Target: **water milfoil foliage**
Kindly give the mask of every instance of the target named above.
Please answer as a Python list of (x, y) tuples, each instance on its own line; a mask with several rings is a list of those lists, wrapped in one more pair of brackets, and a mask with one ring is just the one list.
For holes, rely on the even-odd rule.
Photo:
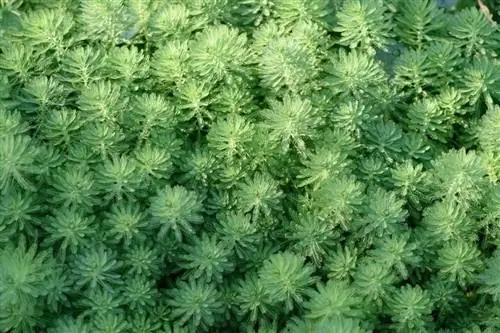
[(499, 0), (458, 1), (454, 7), (442, 6), (445, 1), (421, 0), (0, 0), (0, 333), (225, 333), (229, 332), (308, 333), (395, 333), (500, 332), (500, 61)]

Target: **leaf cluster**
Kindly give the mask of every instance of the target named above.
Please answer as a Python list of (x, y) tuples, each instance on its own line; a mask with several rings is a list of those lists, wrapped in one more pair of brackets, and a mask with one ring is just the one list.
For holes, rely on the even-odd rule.
[(0, 333), (16, 333), (297, 332), (324, 333), (413, 332), (500, 332), (500, 59), (500, 35), (495, 13), (500, 12), (500, 1), (493, 0), (447, 8), (432, 0), (63, 0), (0, 0)]

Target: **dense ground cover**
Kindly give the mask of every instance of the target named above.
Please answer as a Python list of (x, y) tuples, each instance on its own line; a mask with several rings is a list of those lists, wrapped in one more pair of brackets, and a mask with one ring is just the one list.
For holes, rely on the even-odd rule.
[(500, 34), (495, 19), (499, 1), (463, 2), (451, 8), (429, 0), (0, 0), (0, 331), (29, 333), (264, 332), (356, 333), (367, 332), (500, 332), (500, 119)]

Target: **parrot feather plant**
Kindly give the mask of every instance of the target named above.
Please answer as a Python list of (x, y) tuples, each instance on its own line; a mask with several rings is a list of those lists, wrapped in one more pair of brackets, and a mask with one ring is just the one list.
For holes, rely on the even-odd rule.
[(0, 0), (0, 333), (252, 333), (394, 333), (500, 332), (500, 41), (498, 0), (439, 1), (417, 0)]

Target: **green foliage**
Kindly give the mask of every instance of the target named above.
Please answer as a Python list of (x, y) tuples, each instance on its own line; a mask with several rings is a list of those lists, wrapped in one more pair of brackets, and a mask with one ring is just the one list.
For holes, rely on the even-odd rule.
[(340, 282), (333, 280), (329, 280), (325, 285), (319, 284), (316, 290), (310, 293), (310, 300), (304, 304), (307, 312), (306, 317), (313, 319), (327, 319), (335, 316), (359, 318), (363, 316), (363, 312), (359, 307), (361, 300), (356, 293), (354, 288), (345, 282)]
[(234, 251), (239, 258), (244, 259), (248, 253), (254, 251), (256, 248), (256, 244), (259, 240), (260, 236), (257, 232), (256, 226), (252, 223), (249, 215), (241, 212), (228, 212), (226, 215), (219, 218), (217, 223), (214, 228), (219, 235), (224, 244)]
[(97, 48), (90, 46), (81, 47), (76, 47), (69, 50), (64, 55), (61, 61), (61, 81), (70, 83), (76, 86), (82, 86), (87, 87), (90, 83), (98, 81), (102, 79), (101, 72), (104, 67), (103, 58), (103, 51)]
[(472, 240), (476, 238), (476, 234), (475, 234), (477, 227), (472, 219), (468, 217), (464, 208), (450, 201), (436, 201), (433, 205), (429, 206), (423, 211), (422, 226), (426, 233), (427, 241), (433, 243), (442, 243), (456, 239)]
[(96, 186), (95, 173), (91, 171), (89, 167), (85, 165), (73, 163), (68, 163), (63, 168), (59, 168), (57, 173), (53, 176), (51, 188), (47, 189), (47, 192), (51, 197), (49, 201), (54, 204), (60, 205), (64, 207), (80, 207), (86, 209), (86, 210), (99, 203), (98, 196), (99, 192)]
[(238, 315), (250, 321), (252, 324), (258, 321), (262, 321), (262, 318), (266, 318), (271, 315), (276, 315), (278, 311), (273, 305), (271, 300), (268, 295), (262, 281), (256, 273), (250, 273), (244, 278), (236, 282), (235, 292), (235, 296), (237, 307), (236, 311)]
[(462, 91), (469, 99), (469, 104), (477, 104), (479, 100), (485, 100), (487, 107), (492, 107), (493, 100), (498, 100), (499, 98), (498, 94), (500, 82), (500, 66), (497, 61), (492, 61), (485, 57), (481, 57), (475, 59), (466, 69), (464, 73), (464, 79), (462, 82)]
[(46, 221), (47, 224), (43, 226), (43, 227), (47, 234), (45, 241), (46, 245), (50, 246), (54, 246), (58, 245), (60, 251), (64, 254), (68, 253), (73, 254), (86, 247), (91, 239), (96, 230), (94, 224), (94, 217), (86, 214), (78, 208), (68, 208), (54, 212)]
[(253, 139), (253, 128), (252, 124), (247, 122), (244, 118), (238, 115), (231, 115), (224, 119), (219, 120), (211, 126), (209, 133), (207, 135), (208, 147), (214, 149), (219, 156), (226, 162), (233, 163), (234, 159), (239, 157), (242, 158), (248, 149), (248, 143)]
[(374, 302), (379, 305), (381, 304), (383, 299), (388, 295), (389, 288), (396, 280), (395, 274), (391, 271), (390, 267), (379, 264), (370, 260), (370, 262), (364, 261), (365, 262), (360, 262), (353, 276), (353, 286), (358, 290), (358, 294), (363, 298), (363, 301), (369, 303)]
[(135, 46), (129, 47), (116, 47), (110, 50), (110, 51), (106, 58), (107, 65), (106, 67), (109, 77), (117, 81), (124, 87), (135, 90), (139, 89), (138, 81), (146, 78), (148, 71), (148, 64), (146, 59), (144, 53)]
[(38, 214), (43, 211), (43, 207), (37, 202), (38, 198), (30, 192), (23, 191), (18, 189), (14, 189), (5, 193), (5, 194), (0, 201), (0, 228), (3, 228), (1, 237), (7, 241), (15, 233), (18, 231), (23, 231), (31, 236), (35, 235), (37, 230), (35, 226), (39, 223)]
[(55, 51), (56, 56), (60, 56), (64, 50), (67, 44), (64, 37), (69, 33), (72, 28), (74, 23), (72, 15), (63, 9), (60, 9), (42, 9), (30, 12), (21, 18), (21, 24), (22, 28), (21, 33), (23, 38), (32, 46), (36, 47), (40, 53), (47, 52), (48, 50)]
[(151, 276), (157, 278), (161, 275), (163, 254), (159, 253), (158, 249), (139, 243), (137, 243), (130, 246), (123, 255), (124, 267), (127, 275), (141, 275), (150, 277)]
[(337, 13), (337, 26), (332, 29), (340, 33), (341, 37), (338, 43), (349, 47), (352, 49), (356, 48), (370, 53), (374, 53), (376, 49), (384, 48), (388, 43), (390, 35), (391, 26), (387, 9), (384, 5), (383, 1), (347, 0), (342, 7)]
[(124, 301), (127, 305), (130, 310), (134, 312), (142, 312), (146, 309), (155, 305), (155, 299), (158, 295), (154, 281), (149, 280), (148, 276), (141, 275), (137, 275), (128, 279), (124, 284), (123, 289), (123, 293)]
[(37, 146), (32, 144), (32, 139), (26, 135), (10, 135), (0, 138), (0, 160), (4, 161), (0, 164), (0, 187), (3, 192), (17, 185), (25, 189), (33, 189), (34, 185), (30, 181), (30, 177), (38, 172), (38, 171), (34, 164), (39, 151)]
[(0, 0), (0, 333), (144, 333), (241, 332), (278, 333), (459, 332), (500, 332), (500, 183), (500, 45), (498, 0), (460, 1), (450, 7), (437, 0)]
[(50, 280), (56, 272), (53, 268), (55, 263), (52, 257), (45, 251), (37, 253), (37, 250), (35, 246), (28, 247), (25, 240), (21, 240), (20, 244), (16, 247), (9, 245), (0, 251), (0, 306), (3, 310), (0, 316), (0, 330), (5, 331), (12, 330), (16, 332), (34, 332), (34, 329), (40, 320), (41, 314), (40, 305), (42, 305), (48, 293), (50, 284)]
[(204, 331), (217, 322), (225, 311), (221, 293), (215, 288), (214, 284), (208, 283), (202, 280), (189, 280), (188, 282), (180, 281), (174, 288), (169, 291), (169, 298), (168, 303), (172, 308), (172, 317), (181, 325), (187, 324), (190, 331), (195, 331), (200, 330)]
[(312, 215), (308, 213), (301, 214), (299, 213), (291, 223), (290, 231), (286, 236), (287, 240), (291, 243), (291, 248), (301, 254), (312, 259), (315, 264), (320, 264), (325, 256), (328, 249), (333, 247), (339, 237), (339, 236), (334, 230), (335, 225)]
[(180, 186), (172, 187), (168, 186), (159, 191), (157, 195), (151, 199), (150, 211), (153, 218), (152, 222), (157, 226), (160, 236), (165, 236), (168, 232), (172, 231), (178, 239), (181, 239), (183, 233), (194, 233), (192, 224), (198, 224), (203, 222), (203, 218), (201, 214), (202, 206), (195, 192), (189, 191)]
[(417, 0), (415, 1), (398, 1), (398, 10), (395, 14), (394, 20), (396, 21), (395, 31), (404, 43), (412, 47), (423, 48), (424, 44), (430, 41), (439, 39), (440, 33), (444, 26), (444, 10), (438, 7), (437, 2), (429, 0)]
[(269, 101), (270, 106), (270, 110), (265, 110), (260, 114), (263, 118), (263, 126), (269, 130), (268, 136), (271, 142), (279, 143), (286, 152), (292, 146), (301, 152), (306, 148), (304, 140), (313, 137), (314, 131), (320, 122), (318, 115), (311, 102), (307, 99), (303, 99), (297, 96), (289, 95), (285, 95), (282, 101), (275, 100)]
[(258, 68), (263, 87), (268, 88), (277, 93), (284, 89), (288, 89), (293, 92), (307, 92), (310, 81), (318, 70), (317, 67), (317, 59), (309, 52), (304, 44), (290, 36), (279, 36), (276, 40), (270, 39), (265, 46), (259, 59)]
[(422, 164), (413, 165), (413, 163), (408, 160), (400, 164), (397, 164), (391, 171), (391, 181), (397, 193), (402, 197), (407, 199), (409, 204), (413, 206), (418, 206), (421, 200), (423, 201), (428, 190), (428, 176), (424, 170)]
[(82, 296), (78, 301), (78, 305), (83, 309), (84, 309), (82, 314), (85, 316), (91, 316), (93, 317), (106, 315), (116, 313), (120, 305), (122, 305), (124, 302), (122, 295), (116, 294), (109, 290), (99, 287), (90, 289), (84, 291)]
[(343, 174), (347, 173), (350, 162), (348, 159), (347, 153), (334, 146), (330, 148), (320, 148), (310, 156), (308, 160), (304, 161), (304, 169), (297, 177), (304, 180), (297, 185), (300, 187), (312, 184), (313, 190), (317, 190), (323, 184), (329, 180)]
[(286, 313), (291, 311), (296, 303), (300, 304), (303, 300), (304, 293), (308, 290), (308, 287), (316, 281), (312, 274), (314, 270), (310, 265), (305, 263), (303, 258), (290, 252), (283, 252), (271, 256), (264, 264), (259, 272), (259, 276), (262, 281), (262, 286), (269, 299), (272, 304), (277, 304), (284, 303)]
[(81, 320), (79, 320), (69, 317), (65, 316), (65, 317), (59, 319), (55, 321), (54, 325), (48, 329), (48, 332), (53, 333), (86, 333), (90, 332), (90, 327)]
[(127, 246), (132, 243), (143, 240), (144, 236), (147, 232), (147, 225), (146, 214), (142, 213), (140, 205), (127, 202), (121, 202), (111, 207), (110, 211), (104, 214), (105, 218), (103, 222), (105, 226), (107, 235), (109, 238), (110, 243), (117, 243), (121, 242)]
[(126, 318), (121, 314), (109, 314), (105, 315), (99, 315), (94, 318), (92, 322), (92, 327), (95, 332), (103, 332), (101, 333), (108, 332), (119, 333), (126, 332), (127, 327), (127, 323), (124, 319)]
[(141, 180), (137, 174), (137, 166), (134, 160), (125, 155), (119, 156), (114, 155), (110, 158), (105, 159), (104, 163), (97, 168), (96, 179), (99, 185), (106, 189), (107, 193), (105, 198), (121, 200), (125, 198), (130, 198), (133, 192), (135, 192), (139, 187)]
[(431, 64), (428, 60), (428, 54), (421, 50), (407, 49), (396, 59), (394, 71), (395, 75), (394, 81), (402, 90), (409, 90), (413, 93), (420, 94), (432, 83), (432, 69)]
[(457, 202), (457, 204), (466, 206), (480, 200), (486, 185), (486, 173), (484, 163), (481, 159), (474, 151), (470, 152), (466, 152), (464, 148), (458, 151), (452, 150), (439, 156), (433, 163), (432, 180), (435, 187), (435, 192), (436, 197)]
[(359, 138), (363, 130), (371, 121), (375, 120), (377, 116), (376, 111), (372, 106), (363, 104), (356, 100), (357, 101), (349, 101), (341, 104), (337, 106), (333, 115), (332, 116), (332, 120), (338, 127), (345, 128), (348, 132), (353, 133), (355, 137)]
[(481, 292), (489, 294), (493, 296), (494, 300), (498, 300), (500, 296), (500, 281), (498, 271), (500, 266), (498, 264), (500, 257), (498, 253), (499, 252), (495, 252), (493, 256), (486, 261), (486, 270), (480, 275), (478, 280), (483, 283), (480, 290)]
[(411, 105), (408, 114), (408, 129), (426, 136), (433, 140), (445, 142), (450, 139), (452, 132), (452, 124), (448, 121), (447, 116), (442, 108), (439, 107), (438, 102), (434, 100), (425, 99)]
[(122, 35), (126, 30), (128, 25), (126, 14), (125, 0), (107, 0), (103, 1), (93, 0), (83, 0), (80, 5), (80, 10), (79, 21), (83, 36), (90, 39), (92, 37), (99, 41), (106, 43), (111, 43), (118, 42), (123, 40)]
[(338, 333), (342, 332), (349, 333), (370, 333), (371, 331), (366, 330), (361, 327), (358, 320), (354, 320), (349, 318), (340, 317), (334, 318), (336, 317), (330, 319), (319, 322), (314, 329), (319, 333)]
[(408, 285), (405, 285), (391, 295), (388, 299), (387, 304), (390, 312), (395, 323), (393, 326), (396, 332), (426, 332), (429, 328), (429, 323), (431, 320), (430, 312), (431, 308), (431, 302), (428, 294), (419, 287), (412, 287)]
[(454, 241), (443, 246), (437, 253), (438, 256), (436, 261), (436, 265), (439, 270), (439, 274), (443, 275), (448, 280), (458, 282), (461, 286), (465, 286), (473, 281), (476, 272), (481, 270), (480, 252), (475, 245), (459, 240), (461, 241)]
[(1, 289), (0, 298), (2, 306), (8, 306), (12, 304), (17, 304), (21, 307), (31, 300), (45, 295), (47, 291), (46, 289), (52, 270), (50, 266), (51, 260), (47, 252), (43, 252), (37, 253), (37, 249), (33, 246), (28, 248), (24, 240), (18, 247), (14, 248), (12, 246), (6, 247), (2, 250), (0, 258), (1, 272)]
[(183, 252), (178, 257), (179, 261), (178, 265), (186, 271), (187, 278), (202, 279), (208, 282), (216, 282), (220, 283), (223, 279), (223, 273), (231, 272), (234, 268), (234, 265), (231, 261), (231, 249), (225, 244), (219, 241), (214, 236), (210, 237), (205, 233), (198, 239), (193, 239), (193, 242), (183, 248)]
[(359, 235), (364, 237), (365, 236), (371, 235), (379, 237), (396, 233), (401, 233), (404, 229), (402, 224), (407, 216), (407, 212), (403, 208), (404, 201), (398, 200), (394, 192), (388, 192), (380, 188), (376, 188), (368, 193), (365, 204), (361, 209), (361, 218), (355, 222), (356, 226), (359, 230)]
[(491, 29), (491, 25), (486, 16), (481, 11), (476, 8), (465, 8), (451, 17), (448, 29), (449, 34), (455, 38), (457, 45), (461, 47), (466, 57), (471, 57), (480, 54), (492, 53), (498, 46), (498, 36), (495, 35), (494, 29)]
[(196, 39), (190, 48), (191, 58), (193, 69), (200, 77), (209, 81), (216, 81), (224, 80), (231, 83), (234, 75), (241, 75), (245, 73), (245, 67), (250, 60), (250, 53), (246, 46), (247, 42), (247, 37), (243, 34), (238, 34), (237, 29), (232, 29), (225, 25), (221, 25), (208, 28), (197, 34)]
[(380, 63), (374, 59), (374, 57), (362, 51), (355, 49), (347, 53), (344, 49), (340, 49), (334, 56), (325, 69), (327, 75), (325, 79), (326, 86), (330, 88), (333, 95), (339, 95), (342, 97), (349, 97), (353, 96), (357, 99), (365, 97), (381, 97), (382, 92), (386, 82), (386, 75)]
[(416, 267), (420, 264), (421, 260), (417, 252), (417, 244), (410, 241), (410, 235), (407, 231), (403, 233), (392, 236), (386, 236), (376, 240), (374, 248), (369, 252), (369, 256), (373, 258), (376, 262), (383, 263), (388, 266), (393, 268), (402, 278), (407, 279), (410, 274), (411, 268)]
[(117, 270), (122, 264), (116, 260), (116, 254), (110, 249), (101, 244), (88, 249), (87, 251), (80, 253), (72, 260), (71, 271), (73, 275), (72, 277), (77, 287), (93, 289), (100, 287), (104, 289), (112, 289), (114, 285), (122, 284), (121, 275)]
[(64, 146), (68, 146), (73, 140), (78, 133), (83, 123), (82, 115), (75, 110), (61, 109), (63, 110), (55, 109), (51, 109), (46, 112), (40, 124), (40, 131), (42, 134), (44, 139), (48, 140), (52, 144), (57, 146), (61, 145)]
[(350, 279), (356, 268), (358, 259), (358, 252), (356, 248), (351, 248), (347, 246), (343, 248), (340, 247), (330, 253), (327, 261), (325, 267), (328, 273), (328, 277), (332, 279), (341, 280)]
[(305, 0), (271, 0), (274, 4), (274, 12), (278, 22), (285, 27), (288, 27), (303, 21), (311, 21), (326, 25), (328, 23), (328, 19), (331, 14), (331, 3), (327, 0), (321, 0), (313, 2)]
[(234, 194), (240, 208), (243, 213), (251, 213), (255, 223), (259, 218), (269, 216), (274, 211), (280, 211), (280, 203), (279, 199), (284, 195), (279, 188), (278, 183), (267, 174), (261, 173), (256, 173), (252, 178), (247, 180), (238, 187)]
[(486, 151), (491, 152), (497, 155), (500, 154), (500, 138), (496, 135), (500, 130), (500, 110), (498, 106), (496, 106), (492, 109), (489, 109), (486, 113), (481, 119), (480, 127), (477, 132), (478, 141), (482, 149)]
[(360, 209), (363, 202), (363, 185), (357, 181), (355, 177), (340, 176), (342, 177), (337, 177), (326, 183), (317, 191), (312, 194), (313, 203), (312, 203), (313, 207), (317, 209), (321, 217), (327, 218), (333, 222), (333, 224), (339, 224), (346, 230), (351, 228), (352, 219), (356, 216)]

